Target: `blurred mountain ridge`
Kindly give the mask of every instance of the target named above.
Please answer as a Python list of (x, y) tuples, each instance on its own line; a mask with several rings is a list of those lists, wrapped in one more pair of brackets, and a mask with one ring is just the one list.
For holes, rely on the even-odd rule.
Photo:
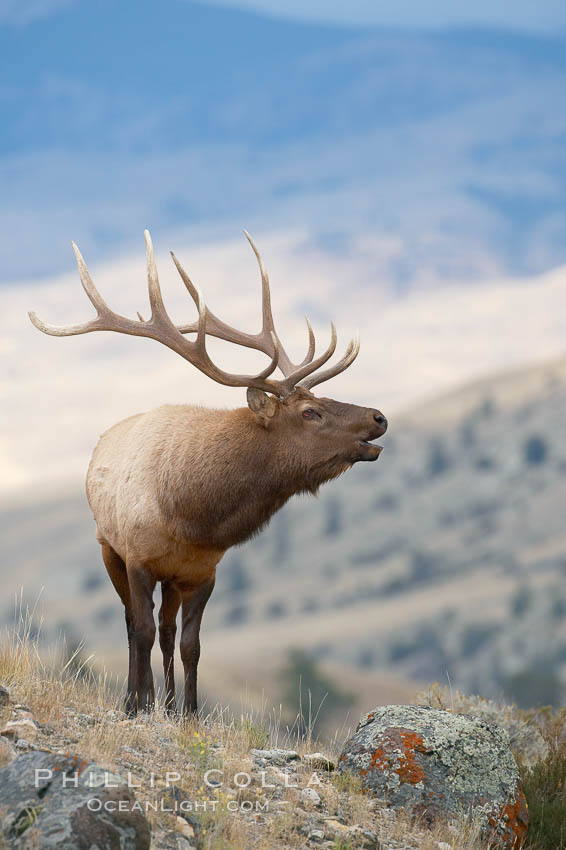
[[(542, 702), (561, 698), (566, 678), (566, 531), (563, 520), (566, 497), (566, 358), (477, 381), (392, 421), (378, 464), (360, 465), (321, 490), (319, 499), (294, 498), (273, 520), (262, 536), (227, 554), (219, 566), (217, 587), (206, 612), (203, 627), (203, 671), (208, 670), (218, 698), (238, 699), (238, 688), (271, 680), (288, 651), (298, 647), (322, 663), (369, 678), (384, 675), (400, 681), (448, 680), (464, 690), (523, 700), (540, 689)], [(11, 598), (24, 586), (24, 599), (32, 605), (43, 585), (41, 609), (46, 640), (67, 629), (86, 641), (87, 649), (123, 670), (127, 653), (121, 607), (101, 564), (90, 511), (78, 487), (72, 492), (38, 500), (30, 490), (27, 503), (4, 507), (0, 519), (3, 542), (4, 622), (12, 618)]]
[(0, 144), (0, 219), (9, 236), (0, 247), (4, 281), (43, 276), (66, 267), (70, 235), (93, 257), (113, 258), (130, 249), (142, 228), (150, 224), (157, 237), (187, 227), (204, 238), (218, 238), (245, 222), (247, 229), (306, 227), (314, 244), (348, 259), (361, 235), (400, 240), (387, 265), (387, 282), (401, 292), (433, 282), (467, 278), (480, 281), (488, 273), (532, 275), (563, 262), (566, 227), (564, 168), (566, 61), (565, 38), (468, 28), (433, 32), (364, 28), (353, 29), (273, 19), (248, 12), (181, 2), (99, 3), (78, 3), (22, 28), (0, 27), (0, 48), (11, 77), (2, 90), (5, 118)]

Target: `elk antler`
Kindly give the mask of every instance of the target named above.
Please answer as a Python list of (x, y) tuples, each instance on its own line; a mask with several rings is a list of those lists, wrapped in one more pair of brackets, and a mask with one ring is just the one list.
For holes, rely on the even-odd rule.
[[(190, 279), (173, 253), (172, 258), (187, 289), (198, 309), (199, 317), (196, 322), (178, 327), (171, 321), (163, 302), (150, 234), (145, 230), (149, 300), (151, 307), (151, 318), (146, 322), (138, 312), (139, 322), (117, 314), (109, 308), (94, 285), (85, 262), (77, 246), (72, 243), (83, 288), (98, 314), (95, 319), (78, 325), (56, 326), (45, 323), (33, 312), (28, 313), (32, 323), (44, 333), (56, 336), (67, 336), (102, 330), (106, 330), (154, 339), (178, 353), (206, 375), (223, 385), (253, 387), (285, 398), (299, 385), (309, 388), (341, 372), (353, 362), (359, 351), (359, 342), (351, 341), (344, 357), (334, 366), (316, 375), (315, 371), (330, 359), (336, 348), (336, 330), (331, 322), (331, 340), (326, 352), (314, 360), (315, 340), (310, 322), (306, 319), (309, 337), (309, 348), (301, 364), (292, 364), (275, 331), (271, 308), (269, 279), (259, 252), (248, 233), (244, 232), (258, 260), (262, 281), (262, 330), (257, 334), (248, 334), (231, 327), (215, 316), (206, 306), (199, 289)], [(261, 351), (270, 357), (269, 366), (257, 375), (240, 375), (227, 373), (212, 362), (206, 350), (206, 334)], [(285, 380), (277, 380), (268, 378), (279, 365)], [(185, 333), (197, 333), (195, 341), (186, 340)]]
[[(224, 323), (207, 308), (206, 328), (207, 333), (221, 339), (261, 351), (271, 357), (274, 353), (274, 340), (279, 348), (278, 367), (286, 379), (277, 382), (284, 390), (283, 394), (287, 395), (298, 385), (310, 388), (344, 371), (355, 359), (359, 352), (359, 340), (351, 341), (343, 358), (335, 366), (316, 375), (311, 374), (329, 360), (335, 351), (337, 338), (334, 324), (331, 321), (331, 341), (325, 353), (313, 361), (315, 346), (314, 334), (309, 320), (305, 316), (309, 337), (309, 346), (306, 356), (300, 364), (293, 364), (282, 345), (275, 328), (271, 308), (271, 301), (269, 277), (259, 251), (248, 232), (244, 230), (245, 235), (253, 250), (259, 265), (262, 283), (262, 329), (258, 334), (252, 335), (239, 331)], [(181, 277), (194, 301), (197, 289), (188, 276), (175, 255), (170, 253)], [(194, 322), (190, 324), (178, 326), (178, 330), (184, 334), (198, 331), (198, 323)]]

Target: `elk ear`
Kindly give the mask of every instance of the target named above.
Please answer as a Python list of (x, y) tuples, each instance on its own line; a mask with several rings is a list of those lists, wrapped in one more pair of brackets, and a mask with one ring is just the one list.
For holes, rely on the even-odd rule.
[(251, 387), (247, 389), (247, 400), (249, 408), (257, 417), (264, 426), (268, 427), (270, 421), (275, 414), (277, 407), (276, 399), (259, 389)]

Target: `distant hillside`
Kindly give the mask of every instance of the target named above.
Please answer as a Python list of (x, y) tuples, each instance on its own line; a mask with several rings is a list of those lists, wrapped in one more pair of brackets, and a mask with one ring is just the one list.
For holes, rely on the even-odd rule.
[[(340, 677), (339, 669), (352, 671), (356, 687), (388, 674), (391, 687), (403, 688), (401, 679), (442, 680), (492, 696), (502, 690), (522, 701), (535, 700), (539, 689), (546, 702), (558, 697), (566, 672), (566, 359), (477, 382), (393, 419), (378, 464), (360, 465), (322, 490), (318, 499), (297, 498), (275, 517), (267, 531), (256, 540), (228, 553), (218, 570), (218, 585), (205, 614), (202, 669), (234, 699), (246, 681), (251, 690), (276, 692), (275, 676), (289, 649), (299, 646)], [(102, 567), (88, 506), (78, 487), (67, 492), (28, 496), (0, 514), (3, 549), (3, 620), (12, 619), (11, 598), (23, 584), (29, 603), (43, 584), (42, 608), (47, 637), (62, 627), (115, 666), (126, 661), (126, 646), (121, 607)]]
[(235, 9), (205, 7), (195, 2), (100, 1), (93, 3), (64, 3), (26, 26), (0, 26), (0, 48), (6, 67), (18, 69), (13, 85), (7, 92), (0, 143), (1, 213), (8, 229), (0, 248), (2, 282), (40, 277), (67, 268), (67, 242), (72, 237), (91, 258), (116, 257), (132, 246), (144, 227), (151, 226), (157, 238), (179, 228), (196, 240), (216, 238), (244, 225), (252, 232), (299, 227), (312, 235), (310, 248), (322, 245), (336, 257), (350, 259), (361, 252), (372, 266), (368, 278), (403, 292), (436, 281), (481, 280), (492, 274), (531, 274), (565, 262), (564, 167), (566, 56), (562, 34), (545, 37), (472, 29), (431, 32), (370, 27), (346, 28), (279, 20)]

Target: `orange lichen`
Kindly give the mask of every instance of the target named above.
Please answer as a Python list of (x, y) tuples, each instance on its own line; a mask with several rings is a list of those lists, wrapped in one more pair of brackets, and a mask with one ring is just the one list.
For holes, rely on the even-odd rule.
[(503, 827), (505, 831), (505, 839), (512, 850), (520, 850), (524, 842), (527, 832), (529, 820), (528, 810), (525, 798), (522, 789), (519, 788), (514, 803), (509, 803), (502, 806), (498, 817), (494, 817), (490, 818), (490, 824), (496, 831), (498, 827)]
[(382, 747), (378, 747), (371, 755), (370, 764), (370, 769), (375, 769), (381, 771), (387, 770), (390, 766), (389, 762), (388, 757), (385, 751)]
[[(413, 732), (403, 731), (398, 733), (403, 749), (403, 753), (392, 752), (383, 746), (378, 747), (371, 755), (369, 769), (381, 771), (393, 770), (399, 777), (400, 781), (415, 785), (425, 779), (425, 772), (416, 759), (416, 752), (425, 753), (425, 748), (422, 738)], [(399, 766), (393, 766), (392, 762), (399, 760)], [(368, 770), (361, 770), (362, 775), (367, 775)], [(392, 743), (398, 743), (393, 738)]]
[(425, 753), (425, 748), (422, 738), (417, 734), (410, 732), (401, 732), (400, 736), (405, 749), (404, 757), (401, 757), (402, 762), (397, 771), (401, 781), (415, 785), (425, 779), (425, 773), (422, 767), (416, 759), (416, 752)]

